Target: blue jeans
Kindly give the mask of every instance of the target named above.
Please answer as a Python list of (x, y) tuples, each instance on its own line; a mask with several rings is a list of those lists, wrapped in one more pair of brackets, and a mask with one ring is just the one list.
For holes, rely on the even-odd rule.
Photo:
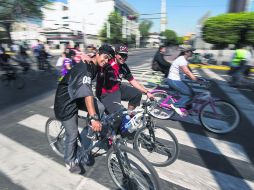
[(191, 87), (188, 86), (185, 82), (176, 80), (167, 79), (166, 81), (169, 86), (181, 94), (181, 98), (173, 105), (176, 107), (185, 107), (188, 102), (193, 98), (194, 94), (194, 93)]

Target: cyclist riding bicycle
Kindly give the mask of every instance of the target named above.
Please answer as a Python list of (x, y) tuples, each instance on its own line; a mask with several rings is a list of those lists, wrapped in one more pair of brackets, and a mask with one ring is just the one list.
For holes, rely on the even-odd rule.
[(231, 79), (230, 84), (232, 86), (237, 86), (240, 80), (240, 77), (245, 74), (244, 73), (248, 68), (249, 70), (249, 66), (252, 60), (251, 61), (252, 56), (250, 51), (247, 48), (247, 47), (242, 46), (238, 49), (236, 49), (235, 53), (234, 53), (232, 61), (231, 60), (230, 70), (228, 74), (231, 75)]
[(92, 81), (95, 77), (97, 73), (97, 65), (103, 67), (114, 55), (114, 51), (109, 45), (104, 45), (99, 48), (99, 50), (93, 58), (92, 57), (90, 62), (86, 61), (82, 61), (78, 64), (73, 67), (64, 77), (59, 84), (56, 93), (55, 98), (54, 109), (56, 118), (61, 121), (64, 127), (66, 132), (65, 145), (64, 160), (69, 171), (73, 173), (81, 173), (81, 167), (80, 163), (86, 162), (80, 155), (81, 150), (78, 150), (77, 142), (78, 132), (78, 109), (84, 110), (88, 112), (90, 123), (91, 121), (92, 130), (96, 132), (101, 131), (102, 127), (100, 122), (100, 118), (104, 111), (104, 107), (98, 100), (94, 98), (91, 85), (92, 85)]
[(5, 48), (1, 47), (0, 48), (0, 70), (2, 70), (6, 72), (7, 74), (10, 73), (15, 72), (15, 68), (9, 63), (11, 58), (11, 56), (10, 55), (6, 53)]
[(73, 59), (75, 55), (75, 52), (73, 51), (68, 52), (70, 53), (64, 52), (62, 55), (63, 59), (63, 63), (62, 64), (60, 77), (59, 77), (58, 81), (61, 81), (63, 78), (75, 64), (74, 65), (74, 61)]
[(181, 97), (178, 102), (175, 103), (170, 105), (180, 116), (183, 116), (184, 114), (181, 110), (180, 108), (185, 107), (192, 98), (194, 95), (194, 93), (192, 89), (187, 83), (183, 81), (184, 77), (184, 73), (185, 74), (192, 80), (198, 82), (198, 78), (195, 76), (193, 74), (189, 68), (188, 65), (188, 59), (192, 56), (194, 49), (190, 47), (183, 47), (181, 53), (177, 59), (173, 61), (173, 62), (169, 71), (168, 77), (166, 81), (169, 86), (181, 94)]
[(171, 63), (167, 61), (164, 59), (164, 55), (166, 52), (166, 46), (162, 45), (163, 46), (160, 46), (153, 59), (152, 65), (152, 69), (155, 71), (161, 71), (164, 75), (165, 79), (168, 75), (169, 69), (170, 69)]
[[(128, 57), (128, 46), (121, 44), (115, 45), (115, 58), (112, 58), (107, 65), (99, 70), (97, 78), (96, 94), (103, 104), (105, 108), (108, 113), (112, 113), (118, 110), (122, 107), (121, 100), (128, 101), (128, 108), (129, 112), (130, 112), (140, 105), (141, 100), (142, 96), (142, 92), (146, 94), (148, 98), (153, 98), (153, 95), (138, 82), (133, 76), (127, 64), (125, 63)], [(122, 83), (123, 78), (127, 80), (132, 86)]]

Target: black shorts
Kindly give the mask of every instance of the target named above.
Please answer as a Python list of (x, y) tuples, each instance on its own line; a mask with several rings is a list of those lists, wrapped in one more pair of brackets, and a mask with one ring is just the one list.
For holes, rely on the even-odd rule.
[(120, 89), (116, 91), (111, 93), (103, 94), (100, 98), (101, 101), (103, 105), (104, 105), (107, 112), (108, 113), (112, 113), (117, 111), (122, 108), (121, 101), (121, 100), (130, 102), (129, 103), (129, 105), (135, 106), (135, 107), (140, 105), (142, 94), (139, 90), (131, 86), (125, 84), (121, 84), (120, 87)]

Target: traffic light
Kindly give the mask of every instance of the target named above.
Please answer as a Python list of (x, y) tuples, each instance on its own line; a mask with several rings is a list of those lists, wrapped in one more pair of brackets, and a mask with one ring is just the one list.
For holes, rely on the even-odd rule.
[(136, 20), (137, 18), (137, 16), (135, 15), (128, 15), (127, 18), (129, 20)]

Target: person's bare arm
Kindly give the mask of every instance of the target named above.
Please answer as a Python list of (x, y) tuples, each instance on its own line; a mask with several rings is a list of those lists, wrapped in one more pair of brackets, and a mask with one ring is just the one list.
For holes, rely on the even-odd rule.
[(198, 78), (194, 75), (193, 74), (189, 69), (187, 66), (180, 66), (181, 70), (191, 79), (195, 81), (197, 81)]
[[(88, 96), (86, 97), (85, 98), (85, 102), (87, 109), (89, 115), (92, 116), (96, 115), (96, 113), (94, 105), (94, 97), (92, 96)], [(101, 131), (102, 127), (102, 126), (100, 122), (101, 121), (91, 120), (92, 127), (93, 131), (97, 132)]]
[(153, 98), (153, 95), (149, 93), (149, 91), (143, 87), (144, 86), (140, 84), (137, 80), (134, 79), (128, 82), (133, 86), (133, 87), (137, 89), (143, 93), (147, 94), (147, 95), (149, 99)]

